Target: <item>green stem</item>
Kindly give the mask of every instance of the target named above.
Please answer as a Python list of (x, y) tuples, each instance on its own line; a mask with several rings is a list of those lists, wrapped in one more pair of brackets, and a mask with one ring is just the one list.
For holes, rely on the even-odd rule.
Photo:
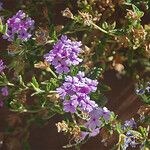
[(57, 93), (57, 91), (49, 91), (50, 94)]
[(42, 111), (46, 109), (41, 108), (43, 109), (31, 110), (29, 110), (25, 109), (21, 111), (20, 110), (10, 109), (10, 111), (14, 112), (27, 113), (37, 113)]
[(103, 33), (110, 34), (108, 32), (95, 24), (96, 23), (91, 22), (91, 26), (92, 25), (96, 28), (103, 32)]
[(72, 119), (75, 124), (77, 124), (76, 119), (74, 114), (71, 114)]
[(12, 86), (16, 86), (12, 83), (8, 82), (7, 85)]
[(51, 73), (56, 79), (57, 77), (57, 75), (53, 72), (51, 68), (47, 68), (47, 71)]

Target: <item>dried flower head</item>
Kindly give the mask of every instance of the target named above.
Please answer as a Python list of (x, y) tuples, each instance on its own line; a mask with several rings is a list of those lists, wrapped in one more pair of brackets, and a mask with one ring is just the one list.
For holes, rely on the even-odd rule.
[(71, 131), (70, 130), (70, 134), (74, 137), (72, 138), (76, 141), (79, 141), (81, 138), (82, 134), (81, 130), (79, 126), (75, 125)]
[(69, 130), (69, 127), (67, 123), (63, 120), (64, 121), (56, 123), (57, 128), (58, 132), (66, 132), (66, 134)]
[(150, 57), (150, 41), (146, 41), (144, 44), (144, 48), (146, 53), (146, 56)]
[(61, 12), (63, 16), (69, 18), (74, 19), (74, 17), (72, 13), (69, 8), (67, 8)]
[(123, 64), (113, 62), (113, 66), (115, 70), (119, 72), (120, 74), (123, 73), (125, 66), (124, 68)]
[(60, 98), (59, 94), (51, 94), (47, 95), (47, 96), (51, 102), (56, 103), (60, 102), (59, 101), (59, 97)]
[(40, 27), (35, 33), (35, 34), (37, 45), (41, 45), (46, 43), (48, 41), (49, 35), (48, 30)]
[(132, 30), (133, 38), (134, 39), (142, 40), (143, 41), (146, 37), (147, 33), (143, 27), (144, 26), (139, 27), (141, 28), (135, 29)]
[(86, 12), (82, 12), (78, 11), (78, 12), (80, 16), (83, 20), (84, 24), (88, 26), (92, 26), (91, 25), (93, 21), (93, 18), (91, 14), (90, 16), (90, 14)]
[(119, 36), (115, 37), (120, 47), (125, 47), (125, 48), (129, 46), (129, 42), (130, 42), (129, 38), (127, 36), (123, 35), (124, 36)]
[(20, 45), (16, 45), (15, 43), (11, 43), (13, 44), (9, 44), (7, 48), (8, 52), (11, 53), (15, 53), (20, 51), (24, 48)]
[(45, 60), (44, 62), (40, 61), (39, 63), (34, 64), (34, 67), (37, 68), (41, 69), (48, 70), (49, 66), (49, 65)]

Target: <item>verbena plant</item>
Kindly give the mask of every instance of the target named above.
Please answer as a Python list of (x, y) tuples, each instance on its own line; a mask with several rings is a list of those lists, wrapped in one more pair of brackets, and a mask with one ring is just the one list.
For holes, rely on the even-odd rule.
[[(1, 11), (4, 18), (1, 17), (0, 25), (0, 29), (3, 39), (6, 39), (9, 43), (7, 50), (1, 52), (0, 69), (0, 80), (1, 94), (0, 107), (7, 106), (13, 112), (20, 114), (28, 113), (27, 125), (26, 130), (34, 122), (44, 122), (57, 114), (63, 115), (64, 119), (60, 122), (56, 123), (59, 132), (65, 133), (69, 137), (69, 142), (64, 148), (74, 147), (80, 150), (80, 146), (93, 137), (99, 134), (101, 130), (105, 130), (108, 137), (118, 133), (118, 143), (112, 148), (125, 150), (130, 146), (136, 149), (138, 147), (142, 150), (148, 150), (150, 146), (149, 131), (149, 113), (145, 113), (142, 109), (138, 112), (140, 117), (136, 119), (132, 118), (122, 123), (116, 115), (105, 107), (105, 102), (104, 91), (109, 90), (109, 87), (99, 82), (100, 78), (107, 69), (114, 68), (119, 74), (127, 74), (137, 78), (141, 77), (149, 71), (149, 25), (143, 26), (141, 23), (141, 19), (144, 14), (139, 8), (142, 3), (148, 10), (148, 1), (141, 2), (121, 1), (114, 3), (111, 1), (84, 1), (76, 2), (76, 6), (78, 10), (76, 14), (71, 13), (71, 0), (65, 3), (70, 7), (62, 11), (62, 15), (70, 19), (65, 26), (59, 28), (51, 23), (53, 17), (51, 11), (50, 4), (54, 4), (54, 2), (44, 1), (45, 2), (35, 1), (37, 2), (29, 1), (29, 4), (36, 4), (32, 9), (25, 6), (20, 2), (19, 6), (23, 8), (32, 15), (36, 17), (36, 5), (45, 7), (44, 15), (46, 28), (43, 23), (39, 28), (40, 23), (36, 22), (22, 10), (20, 10), (10, 17), (12, 13), (6, 10), (1, 7)], [(141, 83), (136, 92), (143, 100), (147, 104), (143, 107), (149, 110), (150, 90), (150, 83)], [(117, 8), (121, 9), (124, 16), (123, 22), (117, 22), (117, 18), (109, 20)], [(26, 150), (30, 148), (27, 144), (28, 136), (27, 134), (21, 142)], [(6, 134), (13, 132), (9, 127)], [(144, 73), (141, 74), (139, 70), (144, 70)], [(81, 38), (82, 42), (76, 41)]]

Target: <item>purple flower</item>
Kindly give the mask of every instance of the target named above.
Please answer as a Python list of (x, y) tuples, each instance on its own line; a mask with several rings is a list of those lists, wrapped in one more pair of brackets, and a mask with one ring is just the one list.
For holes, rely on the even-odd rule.
[(67, 73), (70, 71), (70, 66), (75, 66), (82, 62), (82, 58), (81, 60), (78, 56), (81, 51), (82, 51), (80, 47), (81, 47), (81, 42), (73, 41), (72, 41), (65, 36), (63, 35), (53, 47), (53, 49), (48, 53), (44, 55), (45, 61), (52, 64), (56, 70), (56, 71), (58, 74)]
[(105, 121), (109, 121), (111, 113), (106, 107), (103, 107), (102, 115), (105, 120)]
[(94, 137), (98, 135), (100, 131), (100, 128), (97, 128), (89, 132), (82, 132), (81, 135), (80, 141), (81, 139), (81, 141), (85, 139), (87, 135), (89, 137)]
[(137, 95), (141, 95), (145, 93), (145, 90), (143, 89), (137, 89), (136, 92)]
[[(81, 111), (90, 112), (95, 108), (99, 106), (93, 101), (89, 99), (91, 98), (88, 95), (92, 92), (94, 92), (97, 88), (97, 84), (99, 83), (95, 80), (93, 80), (93, 83), (95, 84), (91, 84), (92, 83), (92, 80), (84, 76), (84, 73), (80, 72), (75, 76), (67, 76), (65, 77), (65, 81), (62, 86), (56, 89), (58, 94), (59, 94), (64, 103), (63, 102), (64, 108), (64, 110), (67, 112), (76, 112), (73, 110), (77, 110), (75, 109), (80, 108)], [(91, 85), (92, 85), (92, 89), (91, 86)]]
[(94, 137), (98, 135), (100, 131), (100, 128), (97, 128), (93, 130), (92, 131), (89, 135), (90, 137)]
[(64, 101), (63, 103), (64, 107), (64, 111), (67, 112), (75, 113), (76, 112), (76, 108), (78, 104), (78, 102), (76, 101)]
[(8, 94), (8, 88), (6, 86), (2, 88), (1, 91), (3, 96), (8, 96), (9, 92)]
[(125, 136), (124, 141), (123, 150), (125, 150), (130, 146), (133, 148), (135, 148), (137, 144), (136, 141), (135, 137), (133, 135), (129, 130), (126, 134), (126, 138)]
[(126, 120), (123, 126), (124, 126), (124, 128), (130, 127), (131, 128), (135, 128), (136, 127), (136, 123), (133, 117), (132, 119), (128, 120)]
[(0, 60), (0, 73), (3, 72), (3, 71), (6, 67), (3, 62), (4, 61)]
[(3, 38), (8, 40), (9, 41), (13, 41), (15, 37), (21, 40), (22, 41), (27, 41), (32, 36), (31, 32), (34, 28), (34, 20), (33, 20), (29, 17), (21, 10), (20, 10), (16, 13), (17, 14), (7, 20), (8, 29), (6, 35), (3, 35)]
[(96, 127), (101, 127), (102, 123), (100, 120), (101, 114), (101, 110), (99, 109), (94, 109), (94, 110), (90, 112), (90, 117), (89, 121), (85, 124), (86, 127), (93, 130), (94, 129), (96, 129)]
[[(108, 115), (110, 120), (110, 116), (111, 112), (105, 107), (103, 108), (97, 107), (95, 108), (90, 112), (89, 113), (89, 119), (84, 125), (88, 130), (86, 132), (82, 132), (81, 140), (84, 140), (86, 136), (93, 137), (97, 135), (98, 135), (100, 130), (103, 125), (103, 121), (102, 123), (101, 118), (102, 117), (107, 120), (104, 121), (108, 121)], [(107, 111), (107, 115), (105, 114)]]
[(4, 103), (1, 99), (0, 101), (0, 108), (2, 108), (4, 104)]
[(105, 107), (103, 108), (98, 107), (94, 109), (89, 113), (90, 118), (85, 125), (86, 127), (92, 129), (96, 129), (96, 127), (99, 127), (99, 129), (102, 125), (102, 120), (101, 122), (100, 117), (102, 117), (106, 120), (104, 121), (109, 121), (111, 112)]

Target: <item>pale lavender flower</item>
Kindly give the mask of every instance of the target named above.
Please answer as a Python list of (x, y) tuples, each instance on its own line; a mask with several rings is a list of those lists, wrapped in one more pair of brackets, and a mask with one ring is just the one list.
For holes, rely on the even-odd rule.
[(8, 29), (6, 34), (2, 36), (4, 37), (2, 38), (9, 40), (7, 41), (12, 41), (16, 38), (15, 37), (21, 40), (22, 41), (27, 41), (32, 36), (31, 31), (33, 30), (34, 26), (34, 20), (33, 20), (29, 17), (21, 10), (20, 10), (16, 13), (17, 14), (7, 20)]
[(133, 117), (132, 119), (128, 120), (125, 121), (124, 125), (125, 129), (126, 127), (135, 128), (136, 127), (136, 123)]
[(4, 71), (3, 70), (7, 67), (3, 64), (5, 63), (1, 60), (0, 61), (0, 73)]
[(111, 113), (106, 107), (103, 107), (102, 115), (105, 120), (105, 121), (109, 121)]
[(67, 101), (67, 100), (63, 102), (64, 107), (64, 111), (67, 112), (75, 113), (76, 111), (76, 107), (78, 106), (78, 102), (76, 101), (71, 101), (73, 100)]
[(136, 143), (136, 140), (132, 133), (129, 131), (126, 133), (126, 138), (125, 136), (124, 141), (123, 150), (125, 150), (130, 146), (133, 148), (135, 148), (138, 143)]
[(72, 66), (76, 66), (77, 65), (83, 60), (78, 57), (81, 52), (82, 51), (80, 47), (81, 47), (81, 42), (73, 41), (72, 41), (65, 36), (63, 36), (65, 35), (61, 36), (60, 40), (54, 45), (52, 50), (50, 50), (50, 52), (44, 55), (45, 61), (53, 65), (56, 70), (56, 71), (58, 74), (67, 73), (70, 71), (70, 67)]
[(81, 136), (80, 140), (82, 141), (83, 140), (88, 136), (89, 137), (94, 137), (98, 135), (100, 131), (100, 128), (97, 128), (89, 132), (81, 132)]
[(102, 108), (98, 107), (94, 109), (89, 113), (90, 118), (85, 125), (87, 128), (94, 129), (97, 127), (99, 127), (100, 128), (102, 124), (102, 121), (99, 119), (102, 117), (106, 120), (104, 121), (109, 121), (111, 113), (106, 107)]
[(2, 88), (1, 91), (3, 96), (8, 96), (9, 93), (8, 90), (7, 86), (6, 86)]
[(89, 115), (90, 115), (90, 119), (88, 121), (85, 125), (86, 127), (93, 130), (97, 128), (95, 127), (101, 127), (102, 123), (101, 119), (100, 121), (101, 113), (102, 109), (93, 109), (95, 110), (91, 111)]
[(100, 128), (97, 128), (93, 130), (92, 131), (89, 135), (90, 137), (94, 137), (98, 135), (100, 131)]
[(103, 125), (103, 121), (102, 123), (101, 118), (102, 117), (107, 120), (104, 121), (108, 121), (108, 115), (110, 120), (110, 117), (111, 113), (105, 106), (104, 108), (98, 107), (97, 107), (95, 108), (90, 112), (89, 113), (89, 119), (84, 125), (88, 130), (86, 132), (82, 132), (81, 140), (84, 140), (86, 136), (91, 137), (93, 137), (99, 134), (100, 130)]

